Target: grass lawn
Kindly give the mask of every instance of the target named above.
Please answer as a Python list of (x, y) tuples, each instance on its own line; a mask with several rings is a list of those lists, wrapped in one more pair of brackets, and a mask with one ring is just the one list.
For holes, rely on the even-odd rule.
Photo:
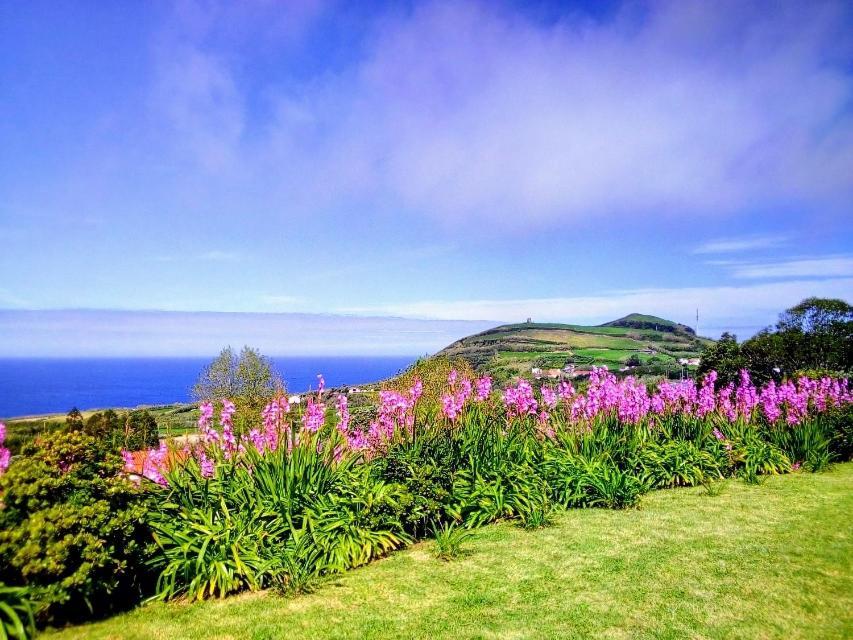
[(661, 491), (645, 496), (640, 509), (627, 511), (579, 510), (561, 513), (552, 527), (529, 532), (507, 523), (480, 529), (463, 558), (447, 563), (432, 558), (430, 541), (324, 583), (313, 595), (284, 599), (265, 592), (198, 604), (154, 604), (105, 621), (48, 635), (55, 639), (88, 638), (176, 639), (187, 638), (487, 638), (853, 638), (853, 539), (850, 532), (853, 509), (853, 464), (843, 464), (821, 475), (803, 473), (771, 478), (760, 487), (729, 480), (721, 496), (709, 497), (702, 488)]

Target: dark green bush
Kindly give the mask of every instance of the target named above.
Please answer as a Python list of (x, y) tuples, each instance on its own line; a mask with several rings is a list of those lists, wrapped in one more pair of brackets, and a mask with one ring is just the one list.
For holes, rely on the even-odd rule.
[(28, 586), (41, 621), (56, 623), (102, 614), (125, 606), (138, 600), (148, 582), (144, 562), (149, 550), (150, 532), (144, 522), (146, 511), (146, 493), (121, 475), (123, 460), (101, 441), (80, 431), (57, 434), (28, 446), (0, 479), (0, 579), (8, 584)]
[(701, 484), (708, 478), (721, 478), (721, 473), (713, 455), (709, 452), (700, 448), (693, 442), (685, 440), (666, 440), (662, 442), (651, 441), (637, 450), (634, 467), (639, 478), (647, 488), (652, 489), (682, 486), (695, 486)]

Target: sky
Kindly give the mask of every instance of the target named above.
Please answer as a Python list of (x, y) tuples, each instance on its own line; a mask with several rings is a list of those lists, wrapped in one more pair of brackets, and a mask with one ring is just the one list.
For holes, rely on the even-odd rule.
[(424, 353), (481, 327), (524, 319), (596, 324), (636, 311), (687, 323), (713, 338), (727, 329), (744, 338), (774, 321), (780, 311), (811, 295), (853, 299), (853, 6), (848, 2), (673, 1), (669, 2), (336, 2), (331, 0), (136, 2), (7, 0), (0, 10), (0, 355), (194, 355), (218, 338), (263, 345), (272, 353)]

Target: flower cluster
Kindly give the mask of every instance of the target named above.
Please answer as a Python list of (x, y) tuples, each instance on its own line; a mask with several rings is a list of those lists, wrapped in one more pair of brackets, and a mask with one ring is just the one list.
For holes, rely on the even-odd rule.
[[(739, 419), (752, 420), (760, 415), (771, 424), (783, 418), (790, 424), (798, 424), (812, 411), (819, 413), (840, 405), (853, 402), (853, 395), (847, 380), (825, 378), (814, 380), (805, 377), (778, 385), (771, 381), (761, 389), (755, 388), (747, 371), (742, 371), (737, 385), (730, 384), (715, 392), (716, 372), (709, 372), (698, 385), (692, 380), (676, 382), (664, 381), (659, 384), (656, 391), (650, 394), (641, 382), (630, 376), (619, 380), (604, 368), (593, 370), (587, 394), (568, 395), (566, 401), (573, 421), (591, 420), (599, 415), (615, 412), (622, 422), (637, 423), (648, 416), (681, 414), (700, 418), (715, 412), (731, 423)], [(544, 388), (542, 394), (543, 402), (551, 396)]]
[(538, 411), (538, 403), (534, 395), (532, 387), (528, 381), (520, 378), (514, 386), (507, 387), (504, 391), (503, 396), (503, 400), (507, 413), (508, 417), (519, 417), (529, 415), (536, 415)]
[(4, 473), (8, 467), (10, 462), (11, 456), (10, 450), (4, 446), (6, 435), (6, 425), (0, 421), (0, 476)]
[(407, 393), (402, 393), (391, 390), (379, 391), (379, 405), (376, 419), (371, 422), (366, 434), (355, 432), (350, 434), (349, 441), (350, 447), (357, 450), (371, 449), (375, 451), (382, 450), (397, 432), (403, 431), (410, 434), (414, 428), (415, 418), (415, 409), (418, 399), (422, 396), (423, 387), (420, 380), (416, 379)]
[(463, 377), (459, 382), (457, 370), (452, 369), (448, 376), (448, 381), (449, 391), (443, 394), (441, 398), (443, 415), (452, 422), (455, 422), (461, 415), (465, 405), (472, 393), (472, 383), (467, 377)]
[[(552, 417), (591, 429), (594, 419), (610, 415), (624, 423), (636, 424), (647, 419), (652, 426), (658, 420), (674, 415), (703, 418), (712, 414), (724, 420), (714, 427), (713, 436), (730, 447), (723, 430), (727, 421), (763, 419), (769, 423), (798, 424), (812, 414), (853, 402), (853, 392), (847, 380), (824, 378), (817, 380), (807, 378), (756, 388), (746, 371), (741, 372), (738, 382), (715, 390), (718, 375), (711, 371), (699, 381), (661, 382), (652, 392), (639, 380), (630, 376), (620, 380), (605, 367), (593, 369), (586, 392), (578, 393), (569, 382), (563, 381), (556, 386), (543, 385), (537, 394), (529, 381), (522, 379), (504, 389), (502, 399), (507, 419), (534, 417), (542, 434), (553, 436), (556, 423)], [(198, 424), (199, 440), (186, 446), (178, 458), (195, 460), (203, 477), (214, 476), (216, 459), (228, 460), (245, 454), (247, 443), (260, 453), (274, 451), (285, 442), (288, 448), (298, 445), (301, 432), (317, 434), (326, 426), (327, 412), (321, 396), (326, 388), (322, 376), (318, 376), (318, 392), (308, 397), (300, 417), (293, 416), (288, 398), (282, 395), (272, 400), (262, 411), (263, 428), (251, 430), (243, 441), (235, 436), (233, 426), (235, 407), (231, 401), (223, 400), (219, 421), (220, 430), (213, 428), (214, 404), (207, 402), (201, 404)], [(413, 433), (416, 405), (423, 392), (422, 382), (416, 378), (408, 392), (380, 390), (376, 416), (365, 430), (352, 423), (347, 396), (338, 393), (334, 398), (335, 428), (321, 436), (335, 438), (335, 429), (345, 443), (336, 449), (336, 459), (347, 450), (370, 456), (380, 455), (397, 435)], [(487, 376), (472, 381), (452, 370), (447, 378), (448, 388), (441, 398), (441, 414), (451, 423), (457, 423), (471, 402), (482, 403), (492, 394), (492, 380)], [(127, 470), (161, 484), (167, 483), (164, 474), (171, 457), (163, 442), (158, 448), (135, 454), (124, 452)], [(0, 447), (0, 473), (8, 464), (8, 450)], [(0, 422), (0, 445), (6, 430)]]

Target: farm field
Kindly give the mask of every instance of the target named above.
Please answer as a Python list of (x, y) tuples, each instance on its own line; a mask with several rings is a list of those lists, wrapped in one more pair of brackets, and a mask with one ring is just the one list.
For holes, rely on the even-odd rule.
[(818, 474), (799, 473), (775, 477), (756, 487), (730, 479), (719, 496), (708, 496), (702, 488), (656, 491), (644, 497), (639, 510), (570, 510), (559, 515), (552, 527), (528, 532), (508, 523), (483, 527), (466, 546), (464, 557), (447, 563), (432, 557), (432, 542), (425, 542), (368, 566), (325, 581), (313, 594), (287, 599), (265, 592), (194, 604), (153, 604), (102, 622), (46, 633), (54, 640), (118, 639), (266, 638), (291, 637), (334, 638), (507, 638), (808, 638), (841, 639), (853, 635), (853, 547), (848, 515), (853, 511), (853, 464), (845, 463)]
[(529, 376), (533, 368), (560, 369), (570, 364), (580, 370), (587, 370), (594, 366), (606, 366), (612, 370), (618, 370), (630, 364), (636, 367), (634, 375), (664, 375), (680, 373), (679, 358), (699, 358), (704, 347), (714, 341), (696, 336), (691, 328), (665, 319), (639, 314), (633, 314), (600, 326), (548, 323), (527, 323), (504, 325), (461, 339), (442, 350), (439, 355), (465, 358), (478, 372), (491, 374), (499, 380), (508, 380), (518, 375)]

